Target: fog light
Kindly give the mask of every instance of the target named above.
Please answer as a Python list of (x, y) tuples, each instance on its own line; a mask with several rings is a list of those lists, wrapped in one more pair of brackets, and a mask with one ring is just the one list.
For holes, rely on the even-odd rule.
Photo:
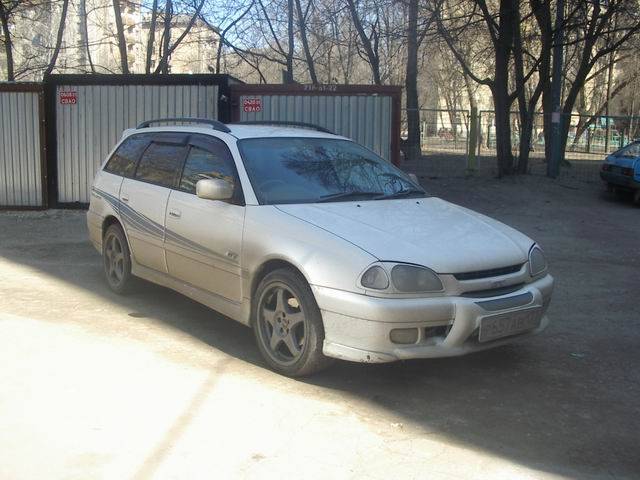
[(391, 330), (390, 334), (390, 338), (393, 343), (400, 344), (412, 344), (417, 342), (418, 338), (418, 328), (402, 328), (400, 329), (395, 329)]

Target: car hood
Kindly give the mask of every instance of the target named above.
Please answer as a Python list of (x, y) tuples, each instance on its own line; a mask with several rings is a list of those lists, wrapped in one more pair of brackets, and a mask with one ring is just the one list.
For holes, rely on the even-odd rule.
[(503, 267), (524, 263), (527, 259), (532, 240), (512, 228), (485, 216), (435, 197), (355, 202), (340, 202), (308, 204), (282, 205), (276, 206), (280, 211), (330, 232), (359, 247), (382, 261), (393, 261), (413, 263), (429, 267), (439, 273), (458, 273)]

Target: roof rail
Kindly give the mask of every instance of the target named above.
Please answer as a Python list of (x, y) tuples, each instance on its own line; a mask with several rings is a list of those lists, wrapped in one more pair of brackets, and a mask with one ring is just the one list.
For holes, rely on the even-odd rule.
[(214, 130), (220, 131), (228, 134), (231, 130), (223, 123), (219, 121), (210, 119), (195, 118), (187, 117), (180, 118), (179, 116), (174, 118), (163, 118), (144, 121), (137, 126), (137, 129), (147, 128), (154, 123), (174, 122), (193, 123), (198, 123), (210, 125)]
[(323, 127), (313, 124), (302, 122), (291, 121), (269, 120), (259, 120), (257, 121), (247, 121), (235, 122), (235, 124), (240, 125), (263, 125), (286, 126), (305, 128), (315, 130), (324, 133), (331, 134), (335, 133)]

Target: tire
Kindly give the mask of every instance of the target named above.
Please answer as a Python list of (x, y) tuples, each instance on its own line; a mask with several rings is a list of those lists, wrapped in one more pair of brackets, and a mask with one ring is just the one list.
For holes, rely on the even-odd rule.
[(289, 269), (278, 269), (266, 275), (257, 287), (252, 303), (252, 324), (258, 348), (268, 365), (277, 372), (292, 377), (308, 376), (329, 366), (333, 361), (322, 354), (324, 331), (321, 314), (309, 285), (299, 273)]
[(116, 293), (121, 294), (127, 294), (131, 289), (132, 282), (130, 250), (124, 233), (119, 224), (112, 224), (107, 229), (104, 235), (102, 245), (103, 267), (104, 272), (109, 288)]

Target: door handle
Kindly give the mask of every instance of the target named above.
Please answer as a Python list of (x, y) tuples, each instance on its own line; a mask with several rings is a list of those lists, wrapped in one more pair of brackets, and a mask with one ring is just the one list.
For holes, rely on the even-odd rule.
[(129, 197), (125, 195), (122, 195), (121, 198), (122, 201), (126, 203), (129, 201)]
[(181, 216), (181, 212), (178, 210), (173, 209), (169, 211), (169, 215), (172, 217), (176, 218), (180, 218)]

